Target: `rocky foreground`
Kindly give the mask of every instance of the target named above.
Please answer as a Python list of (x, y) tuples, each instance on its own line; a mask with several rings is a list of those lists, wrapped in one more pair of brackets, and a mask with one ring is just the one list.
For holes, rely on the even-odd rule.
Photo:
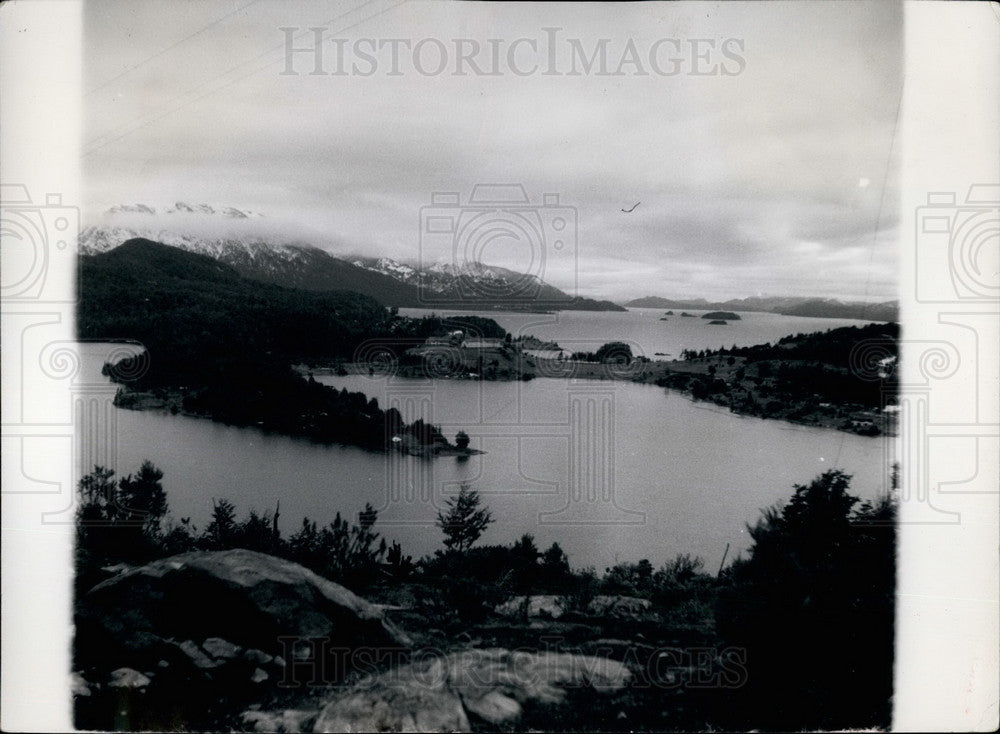
[[(185, 553), (135, 568), (111, 568), (111, 576), (78, 599), (76, 656), (73, 683), (77, 727), (92, 729), (209, 729), (263, 731), (453, 731), (539, 728), (556, 729), (594, 706), (627, 729), (626, 714), (612, 698), (624, 694), (635, 675), (623, 661), (614, 659), (614, 649), (629, 646), (620, 639), (585, 645), (570, 653), (537, 641), (552, 629), (536, 620), (560, 615), (553, 599), (541, 598), (541, 607), (520, 603), (499, 612), (525, 616), (522, 634), (538, 644), (511, 649), (479, 645), (469, 634), (460, 635), (450, 646), (427, 646), (425, 636), (417, 632), (419, 643), (387, 618), (384, 609), (292, 562), (248, 550)], [(605, 614), (622, 602), (615, 599), (594, 599)], [(600, 717), (588, 723), (600, 729)]]

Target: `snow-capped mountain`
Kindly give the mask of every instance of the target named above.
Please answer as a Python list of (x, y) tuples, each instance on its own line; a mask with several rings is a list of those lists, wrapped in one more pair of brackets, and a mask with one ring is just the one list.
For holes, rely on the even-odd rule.
[[(191, 252), (209, 256), (233, 267), (244, 277), (285, 286), (309, 290), (348, 290), (370, 296), (389, 306), (413, 306), (419, 304), (417, 289), (388, 276), (367, 270), (335, 257), (317, 247), (301, 242), (278, 242), (255, 235), (221, 236), (183, 234), (162, 225), (171, 223), (161, 216), (141, 217), (129, 216), (129, 221), (137, 225), (128, 227), (115, 225), (86, 227), (79, 235), (79, 252), (86, 257), (107, 252), (132, 239), (143, 238)], [(127, 215), (157, 213), (153, 207), (145, 207), (148, 211), (127, 210)], [(228, 216), (224, 210), (214, 210), (214, 216)], [(209, 214), (204, 209), (197, 214)], [(110, 222), (118, 217), (106, 217)]]
[(159, 208), (145, 204), (130, 204), (113, 207), (106, 212), (101, 225), (86, 227), (79, 236), (79, 252), (86, 257), (106, 252), (132, 239), (142, 238), (211, 257), (235, 268), (244, 277), (307, 290), (350, 290), (370, 296), (389, 306), (467, 309), (527, 308), (599, 310), (624, 310), (613, 303), (573, 297), (533, 276), (477, 262), (460, 264), (442, 263), (420, 268), (388, 258), (357, 257), (348, 262), (310, 244), (277, 236), (262, 237), (259, 232), (281, 230), (253, 223), (261, 214), (229, 207), (215, 207), (204, 204), (192, 205), (179, 202), (168, 208)]
[(616, 304), (572, 296), (550, 285), (533, 275), (479, 262), (451, 263), (434, 263), (422, 268), (388, 258), (374, 258), (354, 257), (352, 263), (368, 270), (394, 278), (401, 282), (418, 288), (421, 296), (421, 305), (433, 307), (468, 308), (532, 308), (588, 310), (625, 310)]
[(176, 202), (173, 206), (163, 208), (158, 212), (156, 207), (141, 203), (116, 205), (108, 209), (106, 213), (110, 215), (123, 214), (143, 214), (154, 215), (158, 213), (167, 214), (174, 214), (178, 213), (216, 215), (240, 219), (259, 217), (264, 215), (248, 210), (243, 210), (230, 206), (216, 207), (206, 204), (190, 204), (183, 202)]
[(261, 239), (208, 238), (181, 234), (160, 228), (88, 227), (79, 234), (79, 252), (84, 255), (93, 255), (111, 250), (129, 239), (141, 237), (189, 251), (208, 255), (231, 264), (240, 261), (277, 256), (286, 260), (300, 258), (304, 249), (317, 249), (307, 245), (276, 244), (267, 242)]
[[(501, 267), (488, 265), (478, 262), (469, 262), (460, 264), (448, 263), (433, 263), (421, 269), (389, 258), (366, 258), (358, 257), (351, 260), (355, 265), (393, 277), (403, 282), (419, 286), (433, 293), (447, 294), (455, 291), (459, 280), (470, 286), (480, 285), (495, 290), (502, 289), (506, 286), (509, 293), (515, 288), (529, 285), (551, 288), (534, 276), (520, 273)], [(566, 294), (562, 294), (563, 299), (570, 298)]]

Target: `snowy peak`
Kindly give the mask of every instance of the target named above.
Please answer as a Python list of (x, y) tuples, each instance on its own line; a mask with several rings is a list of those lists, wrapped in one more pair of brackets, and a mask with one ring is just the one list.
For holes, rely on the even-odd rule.
[(214, 206), (202, 203), (198, 204), (190, 204), (183, 202), (177, 202), (170, 206), (159, 209), (155, 206), (142, 203), (115, 205), (106, 210), (105, 214), (110, 215), (132, 214), (153, 215), (160, 213), (167, 215), (172, 214), (198, 214), (225, 217), (235, 219), (246, 219), (264, 216), (262, 214), (246, 209), (241, 209), (230, 206)]
[(114, 249), (129, 239), (144, 238), (191, 252), (207, 255), (231, 264), (238, 260), (254, 260), (260, 257), (274, 257), (285, 260), (293, 260), (302, 256), (303, 251), (314, 250), (311, 246), (288, 244), (273, 244), (262, 239), (208, 238), (182, 234), (158, 228), (89, 227), (81, 231), (79, 238), (79, 252), (84, 255), (94, 255)]
[(372, 258), (356, 257), (351, 262), (357, 266), (395, 278), (403, 282), (419, 286), (426, 291), (443, 294), (454, 292), (459, 280), (495, 286), (509, 285), (523, 287), (526, 282), (543, 284), (538, 278), (501, 267), (484, 264), (480, 262), (452, 263), (432, 263), (423, 269), (388, 258)]
[(109, 208), (106, 213), (110, 215), (129, 213), (130, 214), (143, 214), (156, 215), (156, 208), (143, 204), (123, 204)]
[(220, 207), (216, 207), (206, 204), (188, 204), (184, 202), (176, 202), (173, 207), (165, 210), (165, 214), (180, 213), (186, 213), (212, 215), (240, 219), (244, 219), (256, 217), (261, 217), (264, 215), (248, 210), (243, 210), (230, 206)]

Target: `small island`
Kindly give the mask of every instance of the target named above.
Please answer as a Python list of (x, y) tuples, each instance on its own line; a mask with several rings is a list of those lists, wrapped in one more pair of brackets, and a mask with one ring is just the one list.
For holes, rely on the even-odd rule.
[(724, 320), (718, 319), (709, 322), (709, 325), (727, 325), (728, 322)]
[(740, 320), (741, 318), (738, 314), (728, 311), (713, 311), (703, 314), (701, 319), (722, 320), (722, 322), (733, 320)]
[(694, 317), (693, 314), (691, 314), (687, 312), (682, 312), (681, 315), (681, 317)]

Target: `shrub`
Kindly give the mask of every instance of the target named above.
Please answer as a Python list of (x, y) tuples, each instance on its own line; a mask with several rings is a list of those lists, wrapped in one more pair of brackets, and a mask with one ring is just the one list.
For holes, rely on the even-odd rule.
[(729, 585), (720, 593), (716, 614), (719, 634), (731, 645), (747, 648), (754, 669), (735, 703), (744, 720), (732, 723), (738, 727), (827, 728), (888, 726), (890, 711), (894, 617), (895, 503), (889, 499), (859, 505), (859, 499), (848, 493), (850, 477), (837, 470), (825, 472), (808, 485), (798, 485), (788, 504), (764, 511), (756, 525), (748, 527), (753, 543), (748, 558), (732, 565), (728, 574)]

